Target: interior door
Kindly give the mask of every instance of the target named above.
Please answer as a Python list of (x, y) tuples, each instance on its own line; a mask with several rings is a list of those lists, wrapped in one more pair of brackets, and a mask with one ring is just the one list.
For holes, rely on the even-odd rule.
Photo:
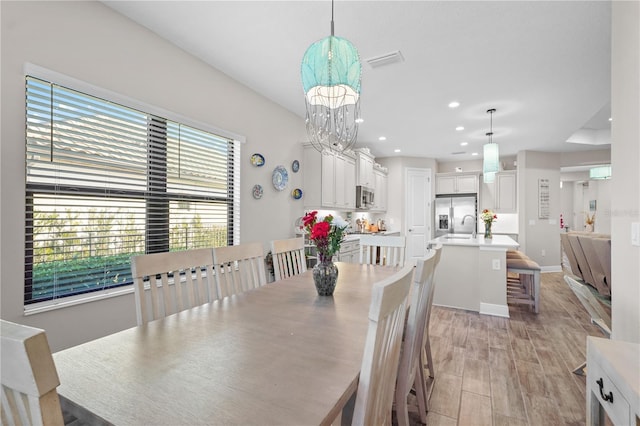
[(427, 244), (431, 237), (431, 169), (406, 168), (405, 212), (406, 236), (407, 242), (406, 255), (407, 261), (415, 264), (416, 260), (425, 256), (426, 252)]

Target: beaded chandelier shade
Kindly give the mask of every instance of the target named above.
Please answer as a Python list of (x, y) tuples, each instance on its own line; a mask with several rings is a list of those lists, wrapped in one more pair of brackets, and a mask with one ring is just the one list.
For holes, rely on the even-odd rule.
[(331, 35), (312, 44), (306, 51), (303, 57), (301, 68), (302, 83), (305, 95), (306, 113), (305, 122), (308, 136), (313, 146), (319, 151), (328, 150), (340, 152), (352, 148), (356, 141), (360, 114), (361, 65), (357, 49), (346, 39), (334, 36), (333, 6), (332, 2)]

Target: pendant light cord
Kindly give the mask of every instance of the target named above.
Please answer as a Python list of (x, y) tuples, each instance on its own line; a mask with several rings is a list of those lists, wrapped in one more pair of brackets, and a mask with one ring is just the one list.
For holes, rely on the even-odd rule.
[(331, 3), (331, 36), (334, 36), (334, 0), (332, 0)]

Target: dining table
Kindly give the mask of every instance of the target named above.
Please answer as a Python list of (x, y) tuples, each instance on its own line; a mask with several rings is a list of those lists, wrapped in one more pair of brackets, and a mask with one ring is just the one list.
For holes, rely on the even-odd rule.
[(301, 274), (242, 293), (196, 307), (54, 353), (54, 359), (61, 383), (58, 390), (63, 408), (88, 424), (137, 425), (313, 425), (332, 424), (356, 390), (368, 327), (368, 315), (373, 284), (392, 275), (399, 268), (336, 262), (339, 272), (334, 296), (319, 296), (315, 288), (311, 269)]

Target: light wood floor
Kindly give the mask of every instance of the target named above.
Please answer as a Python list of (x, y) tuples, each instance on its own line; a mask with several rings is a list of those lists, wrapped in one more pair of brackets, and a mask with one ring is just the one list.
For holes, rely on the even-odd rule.
[[(539, 314), (532, 313), (527, 306), (510, 306), (510, 319), (481, 315), (471, 312), (433, 306), (431, 322), (431, 338), (436, 377), (430, 401), (428, 425), (511, 425), (585, 425), (585, 379), (571, 372), (586, 359), (586, 335), (603, 337), (602, 333), (591, 324), (588, 314), (563, 280), (563, 273), (544, 273), (541, 280), (541, 301)], [(411, 424), (420, 424), (417, 412), (410, 412)]]

